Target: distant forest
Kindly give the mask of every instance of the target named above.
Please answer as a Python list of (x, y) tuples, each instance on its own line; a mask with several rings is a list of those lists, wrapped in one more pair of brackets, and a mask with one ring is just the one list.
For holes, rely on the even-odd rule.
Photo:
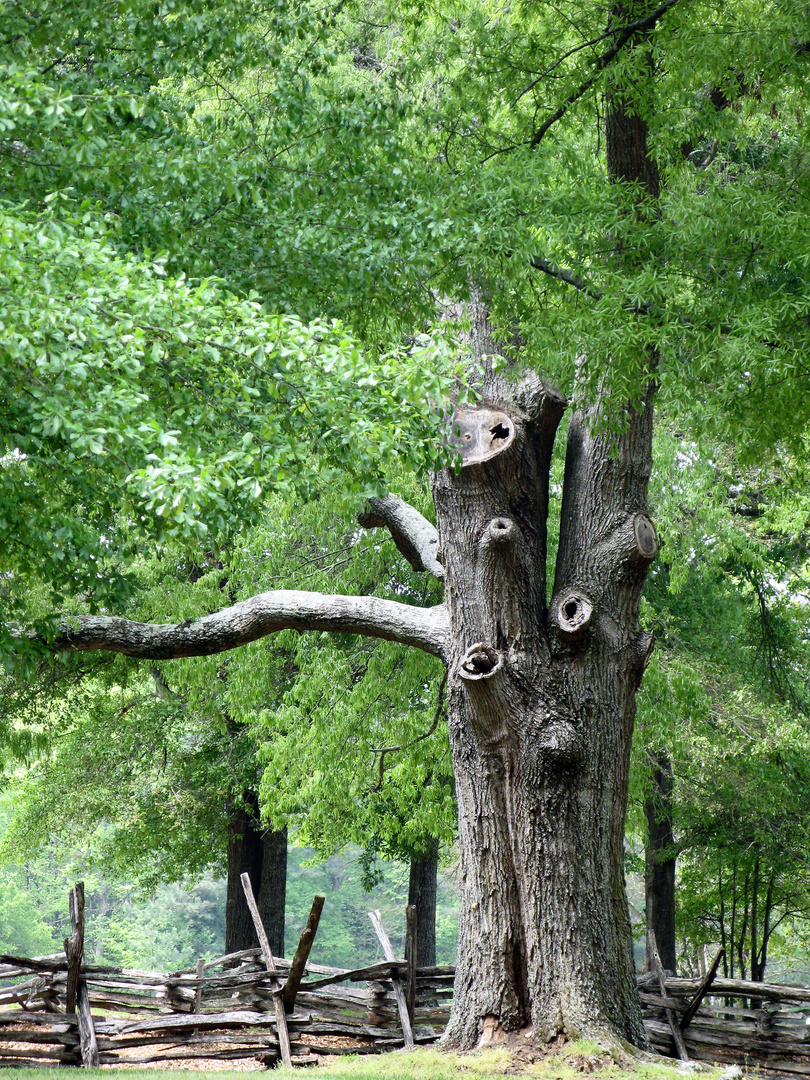
[[(208, 874), (190, 889), (174, 884), (160, 886), (152, 897), (139, 896), (127, 885), (81, 871), (80, 852), (48, 852), (24, 866), (7, 865), (0, 868), (0, 953), (45, 954), (60, 951), (68, 926), (68, 889), (81, 876), (86, 881), (87, 913), (86, 955), (89, 962), (117, 964), (132, 968), (165, 971), (194, 966), (199, 957), (213, 958), (224, 953), (226, 883)], [(408, 865), (396, 862), (380, 863), (383, 878), (370, 893), (365, 890), (356, 848), (316, 865), (306, 865), (315, 853), (309, 848), (290, 848), (288, 859), (285, 954), (291, 957), (316, 892), (327, 896), (312, 957), (314, 963), (351, 968), (382, 958), (379, 943), (366, 912), (379, 907), (397, 955), (403, 955), (404, 917), (408, 888)], [(453, 868), (439, 870), (436, 935), (438, 964), (455, 963), (458, 926), (458, 897)]]

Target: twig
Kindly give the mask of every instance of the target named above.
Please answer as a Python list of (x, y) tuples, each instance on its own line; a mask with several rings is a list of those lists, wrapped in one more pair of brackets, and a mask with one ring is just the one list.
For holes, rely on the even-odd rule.
[(408, 749), (429, 738), (436, 731), (444, 703), (444, 692), (448, 678), (446, 670), (439, 686), (436, 707), (432, 723), (429, 729), (410, 742), (405, 744), (376, 748), (372, 748), (372, 755), (380, 754), (378, 763), (379, 779), (378, 783), (373, 790), (379, 792), (383, 783), (384, 763), (386, 754)]

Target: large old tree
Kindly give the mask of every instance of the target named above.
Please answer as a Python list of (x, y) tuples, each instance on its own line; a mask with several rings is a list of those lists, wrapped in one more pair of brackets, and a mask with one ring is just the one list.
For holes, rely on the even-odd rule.
[[(798, 3), (767, 6), (674, 0), (616, 3), (611, 11), (582, 0), (569, 21), (521, 6), (459, 5), (458, 18), (425, 20), (391, 61), (360, 17), (350, 56), (322, 45), (335, 22), (318, 16), (279, 39), (270, 90), (186, 134), (186, 110), (159, 112), (197, 184), (193, 201), (163, 187), (162, 149), (127, 98), (73, 111), (45, 77), (64, 68), (82, 93), (99, 70), (117, 75), (121, 57), (145, 53), (110, 46), (94, 60), (72, 52), (41, 58), (24, 90), (43, 116), (67, 115), (77, 134), (93, 122), (107, 126), (92, 148), (111, 168), (76, 166), (76, 186), (121, 216), (114, 243), (151, 244), (149, 213), (132, 214), (133, 199), (182, 236), (171, 266), (199, 272), (222, 265), (236, 288), (255, 273), (268, 306), (288, 310), (298, 287), (303, 308), (335, 314), (338, 300), (373, 341), (419, 325), (427, 304), (469, 304), (476, 352), (512, 355), (517, 377), (508, 380), (485, 358), (483, 382), (447, 416), (442, 380), (410, 356), (365, 361), (340, 327), (326, 321), (308, 328), (208, 287), (157, 281), (162, 267), (119, 255), (83, 206), (66, 225), (52, 205), (9, 210), (3, 300), (8, 343), (0, 389), (8, 402), (0, 492), (10, 613), (0, 643), (13, 652), (108, 650), (155, 661), (220, 653), (284, 629), (373, 636), (420, 648), (446, 664), (449, 733), (459, 808), (461, 919), (456, 989), (447, 1042), (460, 1047), (531, 1025), (538, 1038), (564, 1032), (643, 1042), (624, 886), (623, 845), (635, 696), (654, 642), (638, 621), (642, 587), (659, 545), (647, 506), (655, 396), (699, 431), (739, 432), (751, 448), (782, 436), (801, 447), (806, 411), (807, 259), (796, 237), (810, 198), (801, 73), (808, 49)], [(409, 564), (444, 583), (445, 601), (427, 609), (380, 597), (276, 590), (173, 625), (128, 619), (127, 566), (149, 537), (219, 542), (241, 515), (256, 520), (264, 488), (286, 495), (317, 485), (327, 468), (352, 473), (365, 528), (387, 528)], [(444, 465), (432, 478), (436, 525), (384, 488), (403, 460), (426, 471), (438, 455)], [(159, 10), (139, 24), (137, 12), (118, 29), (156, 36), (175, 65), (198, 51), (183, 22)], [(18, 174), (37, 173), (34, 149), (69, 175), (73, 143), (60, 159), (50, 127), (31, 123), (15, 132)], [(558, 536), (547, 537), (553, 441), (567, 404), (547, 366), (571, 395)], [(219, 159), (253, 172), (227, 179), (228, 197), (219, 198), (208, 153), (214, 130), (240, 133), (245, 146)], [(32, 556), (43, 584), (74, 611), (59, 624), (42, 617), (43, 597), (25, 588)], [(209, 49), (189, 69), (205, 88), (222, 73)], [(142, 166), (119, 184), (116, 147), (127, 146)], [(153, 77), (164, 94), (171, 83), (139, 70), (121, 79), (127, 94)], [(272, 37), (257, 20), (255, 64)], [(433, 413), (435, 451), (417, 438)], [(88, 35), (104, 32), (88, 7)], [(750, 32), (759, 19), (768, 40)]]
[(651, 408), (647, 402), (620, 436), (592, 434), (587, 416), (578, 413), (570, 423), (559, 551), (550, 602), (546, 603), (546, 527), (551, 450), (566, 401), (531, 375), (511, 390), (505, 383), (453, 418), (462, 464), (442, 471), (433, 481), (438, 529), (394, 495), (372, 502), (362, 521), (388, 527), (409, 562), (446, 581), (446, 603), (425, 610), (389, 600), (288, 591), (266, 593), (185, 625), (151, 625), (108, 616), (77, 616), (54, 644), (70, 650), (106, 649), (153, 660), (223, 652), (284, 628), (370, 635), (409, 644), (439, 657), (448, 665), (449, 728), (459, 804), (462, 869), (459, 963), (449, 1040), (467, 1046), (489, 1025), (512, 1029), (531, 1023), (539, 1034), (612, 1032), (639, 1044), (643, 1039), (631, 954), (630, 927), (624, 890), (623, 841), (635, 693), (653, 642), (639, 627), (638, 608), (645, 573), (656, 553), (656, 536), (644, 503), (650, 467)]

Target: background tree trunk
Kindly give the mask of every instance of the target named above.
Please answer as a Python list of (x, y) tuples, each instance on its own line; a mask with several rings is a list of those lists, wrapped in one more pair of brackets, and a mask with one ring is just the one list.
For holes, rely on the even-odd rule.
[(423, 857), (411, 859), (410, 868), (408, 903), (417, 906), (417, 966), (434, 966), (436, 962), (436, 924), (437, 880), (439, 845), (438, 840), (433, 840), (430, 852)]
[(262, 834), (262, 866), (259, 892), (257, 896), (257, 902), (274, 956), (284, 956), (286, 886), (287, 880), (287, 856), (288, 840), (287, 827), (277, 831), (265, 830)]
[(273, 832), (261, 828), (256, 796), (251, 792), (244, 795), (244, 804), (232, 810), (228, 831), (226, 919), (226, 953), (257, 947), (258, 942), (252, 919), (245, 900), (240, 878), (242, 873), (248, 872), (273, 955), (284, 956), (284, 944), (287, 844), (287, 829)]
[[(664, 750), (657, 755), (652, 777), (652, 790), (644, 805), (649, 837), (645, 848), (645, 892), (646, 926), (654, 931), (663, 968), (676, 975), (675, 894), (675, 879), (676, 859), (672, 853), (674, 845), (672, 815), (673, 777), (670, 759)], [(647, 954), (647, 969), (651, 970), (651, 959)]]

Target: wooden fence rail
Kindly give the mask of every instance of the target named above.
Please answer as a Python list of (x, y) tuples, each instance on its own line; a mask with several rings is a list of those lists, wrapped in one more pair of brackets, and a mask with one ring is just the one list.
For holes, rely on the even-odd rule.
[[(394, 957), (389, 942), (384, 961), (353, 970), (337, 969), (307, 962), (324, 899), (317, 897), (293, 962), (271, 955), (257, 911), (254, 918), (261, 947), (233, 953), (168, 974), (81, 963), (81, 934), (77, 925), (66, 945), (67, 954), (32, 958), (0, 955), (0, 1067), (15, 1065), (142, 1064), (200, 1058), (230, 1059), (257, 1057), (269, 1065), (280, 1058), (297, 1065), (312, 1062), (320, 1054), (375, 1053), (401, 1046), (435, 1041), (446, 1025), (452, 993), (453, 967), (416, 968)], [(414, 1001), (413, 1020), (405, 1007), (403, 988), (408, 982)], [(388, 942), (379, 913), (374, 912), (371, 920)], [(76, 900), (71, 902), (71, 913), (83, 907)]]
[[(81, 973), (81, 982), (86, 982), (101, 1064), (132, 1064), (206, 1057), (221, 1059), (259, 1056), (268, 1063), (279, 1056), (277, 1019), (270, 981), (264, 965), (256, 962), (256, 949), (229, 959), (240, 966), (219, 975), (208, 970), (203, 981), (202, 1011), (191, 1011), (196, 995), (196, 972), (177, 972), (169, 976), (117, 970)], [(309, 988), (309, 977), (302, 980), (294, 1012), (286, 1017), (293, 1063), (311, 1060), (314, 1055), (343, 1052), (375, 1053), (404, 1045), (392, 977), (406, 978), (407, 966), (403, 960), (345, 972), (310, 964), (308, 974), (327, 986)], [(1, 992), (0, 1002), (18, 1007), (0, 1010), (0, 1065), (44, 1063), (79, 1064), (79, 1041), (76, 1015), (64, 1013), (65, 972), (46, 972), (39, 957), (36, 977), (17, 981), (24, 968), (19, 957), (16, 966), (0, 965), (0, 984), (11, 975), (15, 984)], [(419, 969), (413, 1035), (416, 1043), (434, 1042), (446, 1024), (452, 992), (452, 969)], [(120, 987), (130, 989), (123, 1008)], [(99, 1008), (127, 1016), (98, 1015)], [(335, 1046), (328, 1039), (338, 1037), (346, 1046)], [(277, 970), (286, 971), (280, 958), (275, 958)]]
[[(324, 1053), (377, 1053), (400, 1046), (434, 1042), (446, 1026), (453, 994), (454, 966), (415, 968), (412, 963), (395, 959), (378, 912), (370, 913), (387, 958), (351, 971), (322, 966), (307, 961), (321, 908), (318, 897), (293, 963), (274, 956), (269, 962), (266, 947), (244, 950), (167, 974), (77, 963), (81, 901), (78, 889), (70, 907), (75, 917), (72, 937), (66, 943), (67, 955), (30, 958), (0, 954), (0, 1068), (15, 1065), (143, 1064), (207, 1058), (225, 1060), (254, 1057), (270, 1065), (284, 1055), (295, 1064), (311, 1062)], [(648, 1038), (659, 1053), (717, 1064), (755, 1065), (764, 1075), (794, 1080), (810, 1073), (810, 988), (716, 978), (721, 956), (702, 980), (670, 977), (661, 969), (639, 977), (639, 991)], [(279, 1046), (279, 1017), (283, 1013), (289, 1049)], [(86, 1002), (84, 1022), (77, 1014)]]
[(668, 1056), (675, 1053), (672, 1023), (666, 1014), (674, 1015), (688, 1058), (709, 1063), (754, 1066), (765, 1075), (792, 1078), (810, 1075), (810, 990), (803, 987), (714, 978), (695, 1010), (692, 1006), (695, 998), (704, 987), (705, 980), (665, 977), (663, 992), (653, 974), (641, 978), (639, 986), (645, 1025), (654, 1049)]

